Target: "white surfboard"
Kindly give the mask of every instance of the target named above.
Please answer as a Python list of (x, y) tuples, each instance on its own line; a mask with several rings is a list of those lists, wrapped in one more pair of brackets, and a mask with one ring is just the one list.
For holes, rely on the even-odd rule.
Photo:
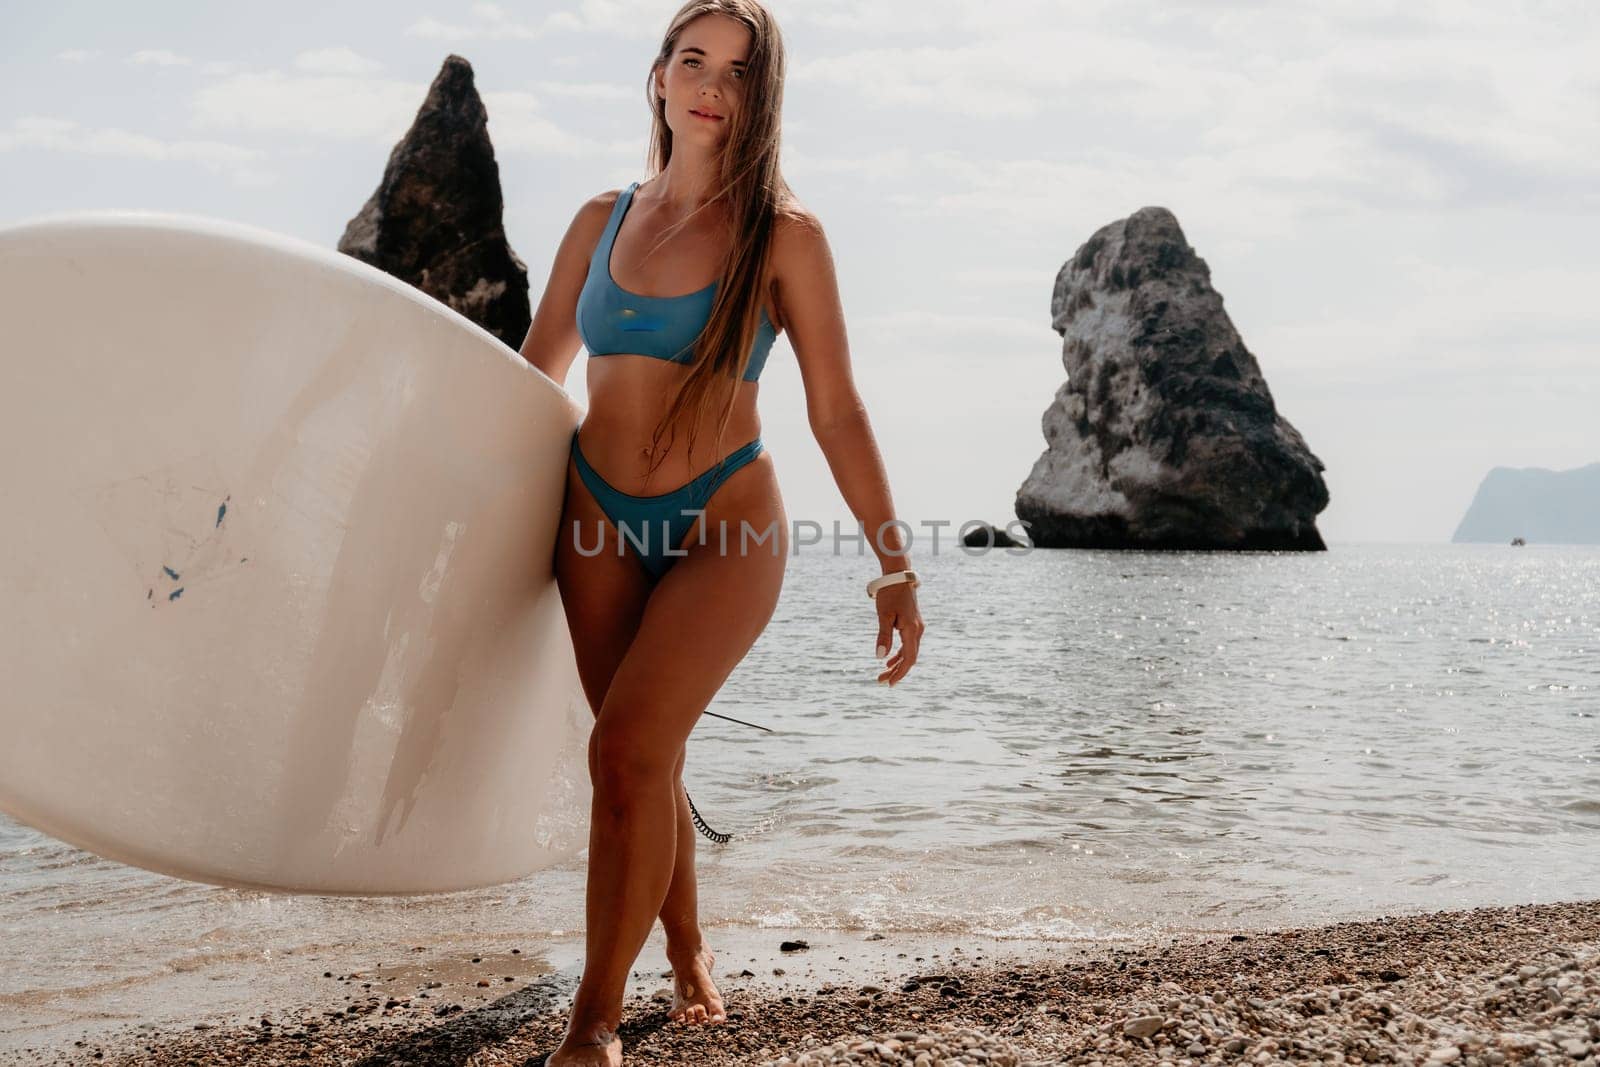
[(585, 748), (591, 724), (551, 568), (570, 441), (581, 411), (560, 387), (471, 321), (386, 273), (333, 250), (240, 224), (164, 213), (99, 212), (44, 218), (0, 230), (0, 560), (4, 605), (0, 652), (0, 810), (48, 834), (108, 858), (211, 884), (332, 893), (402, 893), (452, 890), (504, 882), (573, 856), (587, 841), (589, 790)]

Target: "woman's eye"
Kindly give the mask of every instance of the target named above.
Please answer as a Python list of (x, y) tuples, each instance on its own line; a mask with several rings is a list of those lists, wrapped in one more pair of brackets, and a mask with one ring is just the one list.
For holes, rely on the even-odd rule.
[[(692, 63), (698, 65), (700, 61), (693, 57), (688, 57), (683, 60), (684, 65)], [(739, 80), (743, 80), (744, 76), (744, 71), (739, 68), (734, 68), (734, 72), (738, 77)]]

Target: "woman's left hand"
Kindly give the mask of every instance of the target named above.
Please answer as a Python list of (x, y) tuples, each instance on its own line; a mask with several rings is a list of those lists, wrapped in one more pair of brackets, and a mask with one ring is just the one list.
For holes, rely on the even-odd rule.
[(883, 657), (890, 647), (893, 631), (898, 631), (901, 638), (900, 648), (888, 657), (885, 669), (878, 677), (879, 684), (894, 685), (904, 677), (916, 660), (924, 625), (917, 604), (914, 586), (907, 582), (879, 588), (875, 598), (879, 621), (876, 651), (879, 658)]

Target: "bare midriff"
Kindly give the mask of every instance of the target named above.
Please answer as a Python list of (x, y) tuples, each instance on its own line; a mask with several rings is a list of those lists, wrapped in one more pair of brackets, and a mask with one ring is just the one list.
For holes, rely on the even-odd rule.
[[(651, 454), (652, 435), (670, 405), (674, 389), (688, 372), (687, 366), (640, 354), (611, 354), (587, 360), (588, 409), (579, 427), (579, 444), (588, 463), (617, 490), (634, 495), (659, 495), (681, 487), (716, 464), (715, 438), (717, 412), (709, 412), (696, 429), (692, 462), (687, 454), (690, 413), (682, 413), (676, 433), (664, 428), (659, 444), (665, 456), (646, 481), (646, 471), (663, 453)], [(761, 434), (756, 402), (758, 383), (740, 380), (721, 448), (722, 455), (728, 454)]]

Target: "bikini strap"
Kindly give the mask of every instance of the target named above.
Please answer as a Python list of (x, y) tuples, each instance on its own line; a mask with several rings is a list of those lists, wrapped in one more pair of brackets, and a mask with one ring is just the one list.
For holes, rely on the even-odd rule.
[(620, 229), (620, 222), (628, 207), (634, 192), (640, 183), (634, 181), (620, 194), (615, 202), (605, 230), (592, 258), (608, 266), (614, 240)]

